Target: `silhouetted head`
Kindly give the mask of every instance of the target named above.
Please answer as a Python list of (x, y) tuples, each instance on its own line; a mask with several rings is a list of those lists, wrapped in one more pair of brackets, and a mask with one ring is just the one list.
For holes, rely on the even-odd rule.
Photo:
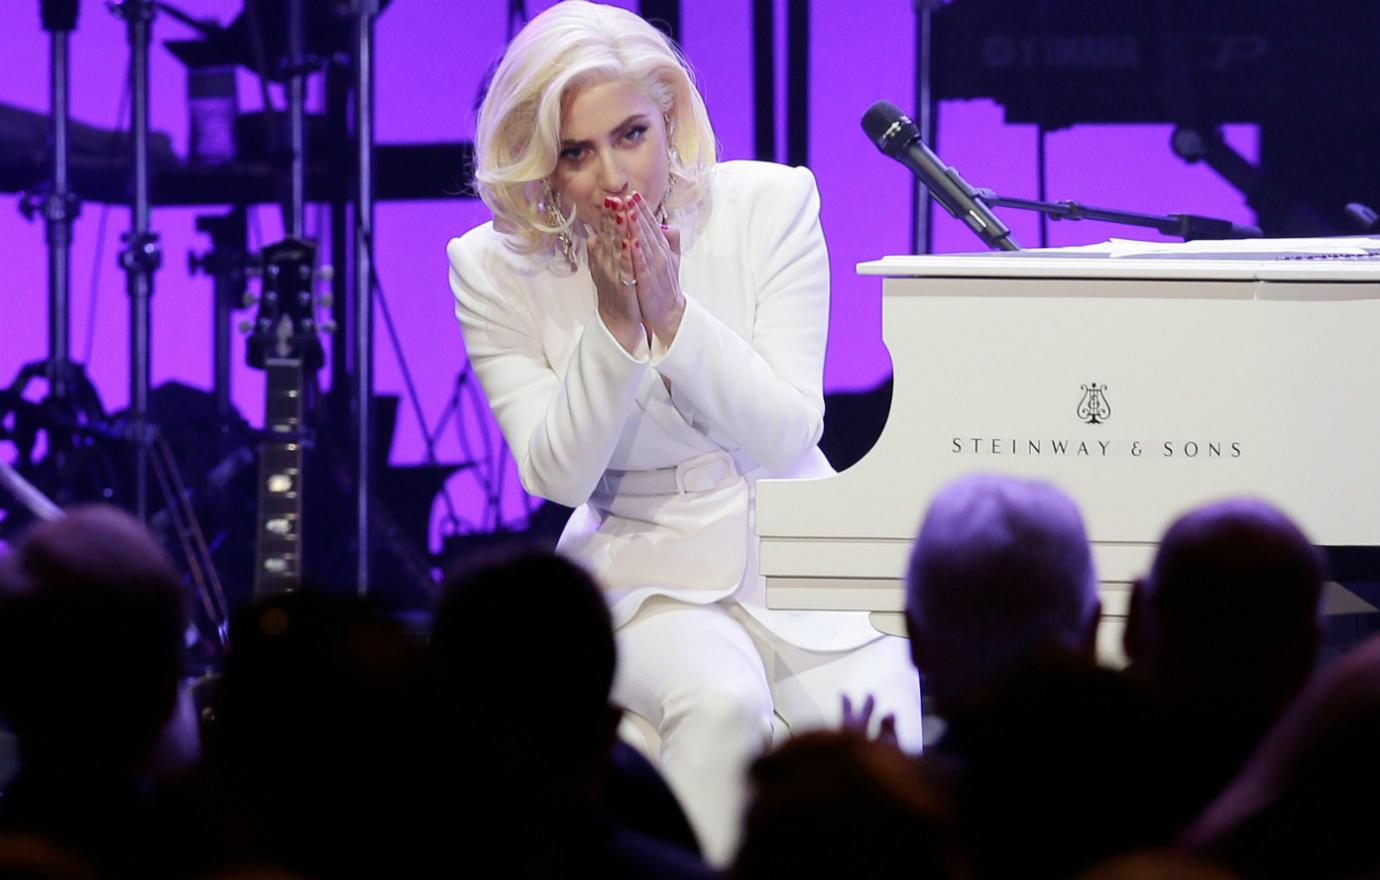
[(1080, 651), (1092, 649), (1100, 609), (1094, 568), (1082, 519), (1074, 501), (1051, 484), (994, 474), (964, 477), (945, 486), (932, 500), (914, 546), (907, 574), (907, 617), (913, 656), (942, 715), (1038, 647), (1057, 646)]
[(913, 877), (940, 878), (960, 876), (949, 807), (943, 793), (927, 779), (915, 761), (894, 747), (849, 731), (814, 731), (797, 736), (751, 766), (752, 797), (744, 825), (744, 835), (732, 876), (738, 880), (757, 878)]
[(1250, 878), (1343, 878), (1380, 876), (1380, 850), (1375, 836), (1375, 792), (1380, 786), (1380, 763), (1376, 757), (1376, 743), (1380, 741), (1380, 637), (1373, 637), (1328, 666), (1290, 706), (1233, 783), (1226, 788), (1185, 838), (1189, 844), (1218, 856)]
[(535, 551), (502, 556), (452, 573), (445, 579), (444, 594), (435, 618), (433, 642), (451, 705), (460, 716), (462, 726), (477, 727), (496, 748), (523, 756), (547, 769), (589, 770), (606, 759), (615, 721), (608, 702), (615, 668), (615, 647), (609, 611), (599, 588), (582, 568), (556, 554)]
[(0, 564), (0, 709), (15, 731), (25, 766), (52, 765), (131, 771), (141, 768), (175, 705), (182, 666), (186, 621), (179, 573), (163, 549), (137, 520), (114, 507), (94, 506), (73, 510), (66, 518), (34, 525)]
[(1069, 878), (1103, 858), (1135, 848), (1169, 844), (1175, 826), (1167, 754), (1155, 706), (1132, 681), (1117, 672), (1095, 665), (1079, 653), (1054, 648), (1035, 650), (968, 702), (946, 741), (943, 758), (958, 757), (959, 776), (958, 800), (967, 846), (983, 878)]
[(227, 781), (222, 785), (242, 800), (231, 803), (221, 821), (239, 841), (252, 841), (252, 855), (312, 876), (415, 876), (416, 865), (439, 847), (433, 820), (447, 815), (457, 787), (440, 758), (446, 740), (430, 700), (430, 680), (423, 645), (357, 598), (306, 589), (265, 597), (237, 614), (231, 626), (231, 648), (220, 696), (218, 747), (207, 752)]
[(1312, 672), (1320, 639), (1320, 603), (1324, 572), (1321, 555), (1297, 526), (1282, 512), (1261, 500), (1233, 499), (1207, 505), (1178, 518), (1165, 533), (1148, 577), (1137, 584), (1124, 645), (1137, 673), (1155, 692), (1169, 699), (1231, 707), (1268, 724), (1305, 683)]

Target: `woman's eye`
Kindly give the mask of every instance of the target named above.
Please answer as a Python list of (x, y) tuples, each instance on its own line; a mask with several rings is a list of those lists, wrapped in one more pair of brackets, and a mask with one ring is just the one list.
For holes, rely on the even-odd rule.
[(582, 147), (570, 147), (560, 151), (559, 158), (564, 161), (575, 162), (582, 158), (584, 150)]
[(624, 137), (628, 142), (637, 142), (643, 139), (647, 131), (647, 125), (639, 125), (631, 128), (626, 131)]

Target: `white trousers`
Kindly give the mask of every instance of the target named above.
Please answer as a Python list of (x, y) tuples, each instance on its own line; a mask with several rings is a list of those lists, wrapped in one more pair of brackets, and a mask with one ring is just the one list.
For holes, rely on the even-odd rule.
[(894, 714), (901, 747), (918, 753), (921, 742), (921, 717), (918, 681), (905, 640), (887, 635), (851, 651), (809, 652), (781, 641), (732, 600), (707, 606), (691, 605), (658, 596), (645, 603), (631, 620), (616, 632), (620, 663), (611, 696), (614, 702), (648, 720), (661, 738), (659, 768), (686, 811), (711, 865), (727, 865), (736, 850), (745, 801), (747, 767), (772, 741), (774, 715), (780, 715), (793, 733), (840, 724), (842, 696), (847, 695), (858, 708), (869, 693), (875, 697), (874, 727), (885, 714)]

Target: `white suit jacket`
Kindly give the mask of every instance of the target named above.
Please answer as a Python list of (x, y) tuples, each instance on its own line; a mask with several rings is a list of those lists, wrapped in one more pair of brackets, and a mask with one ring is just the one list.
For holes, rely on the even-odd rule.
[[(489, 222), (448, 243), (450, 278), (468, 357), (509, 446), (527, 492), (576, 508), (557, 549), (589, 567), (606, 590), (616, 627), (628, 621), (647, 597), (664, 594), (685, 602), (708, 603), (732, 597), (777, 636), (809, 650), (848, 650), (878, 637), (863, 613), (769, 611), (765, 606), (751, 515), (753, 486), (758, 477), (820, 477), (833, 473), (817, 446), (824, 412), (822, 382), (828, 318), (828, 259), (819, 222), (819, 195), (809, 170), (754, 162), (725, 162), (716, 166), (707, 216), (683, 229), (680, 280), (687, 302), (681, 326), (668, 349), (656, 344), (630, 356), (598, 318), (594, 285), (583, 259), (575, 272), (555, 257), (516, 254)], [(622, 473), (677, 469), (686, 477), (674, 491), (648, 495), (619, 491)]]

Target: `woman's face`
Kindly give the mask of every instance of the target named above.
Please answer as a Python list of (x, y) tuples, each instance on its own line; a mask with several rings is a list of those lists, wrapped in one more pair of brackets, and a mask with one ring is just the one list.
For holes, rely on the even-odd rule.
[(583, 88), (571, 97), (563, 114), (560, 153), (552, 180), (565, 206), (573, 206), (579, 218), (594, 225), (607, 197), (626, 198), (639, 191), (652, 207), (661, 204), (669, 183), (669, 162), (665, 119), (656, 104), (626, 80), (615, 79)]

